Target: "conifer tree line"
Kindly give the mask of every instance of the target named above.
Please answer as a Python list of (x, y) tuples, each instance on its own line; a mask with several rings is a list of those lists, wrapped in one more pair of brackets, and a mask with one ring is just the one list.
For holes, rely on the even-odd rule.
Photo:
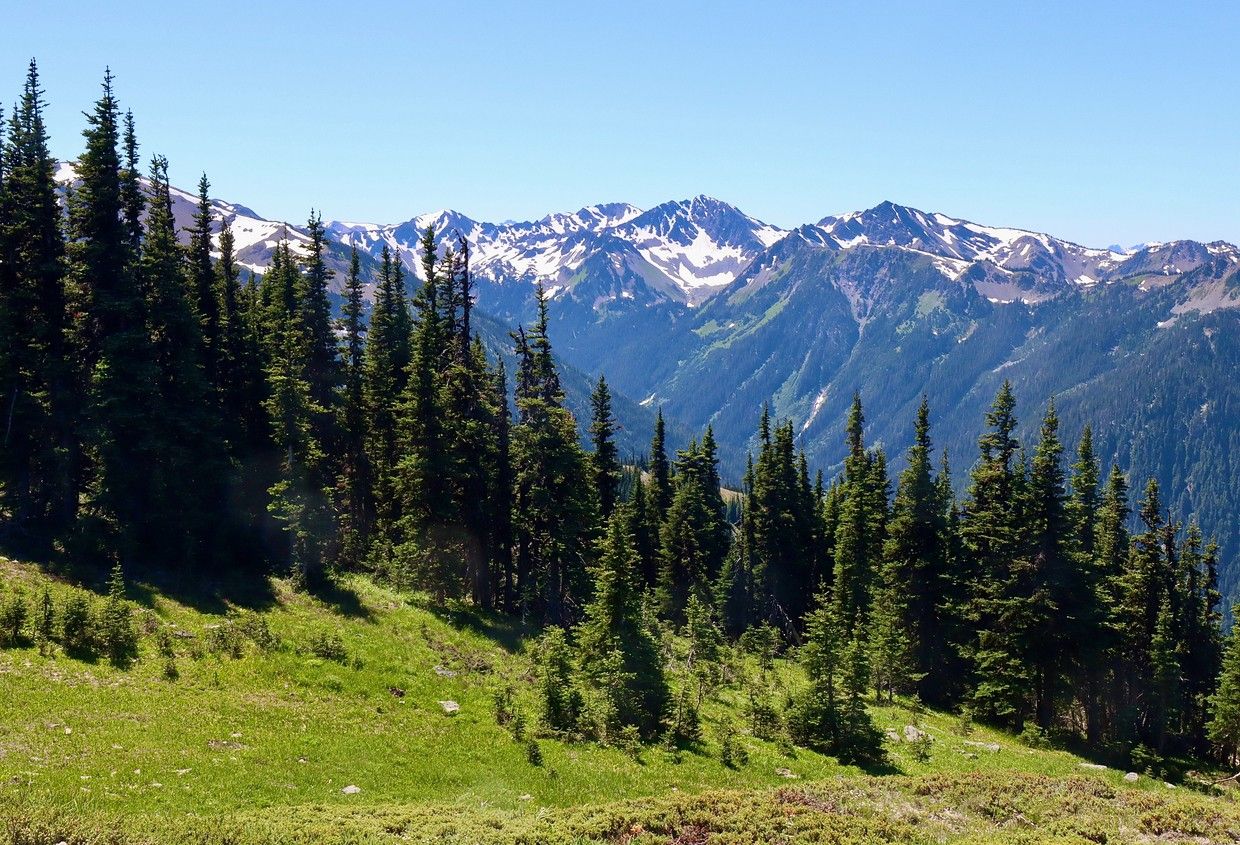
[[(690, 673), (702, 673), (725, 638), (801, 660), (809, 683), (775, 714), (796, 742), (860, 762), (882, 754), (865, 702), (909, 696), (1007, 727), (1063, 735), (1116, 754), (1234, 753), (1240, 745), (1240, 651), (1223, 644), (1216, 547), (1166, 512), (1152, 480), (1134, 499), (1120, 467), (1102, 468), (1087, 428), (1068, 457), (1052, 401), (1035, 444), (1017, 442), (1012, 389), (1005, 383), (987, 416), (963, 498), (955, 496), (947, 456), (934, 454), (928, 401), (919, 408), (905, 468), (893, 482), (882, 449), (867, 448), (860, 396), (848, 415), (845, 465), (836, 479), (811, 472), (792, 425), (764, 411), (741, 491), (725, 502), (712, 430), (671, 453), (661, 411), (644, 467), (622, 464), (608, 384), (597, 380), (585, 449), (568, 409), (548, 334), (548, 299), (540, 287), (536, 320), (512, 333), (517, 366), (508, 374), (473, 331), (469, 243), (427, 229), (420, 243), (421, 277), (410, 296), (400, 258), (384, 251), (368, 305), (357, 253), (340, 285), (344, 304), (334, 317), (323, 218), (312, 211), (303, 250), (281, 242), (262, 277), (240, 273), (228, 220), (215, 219), (204, 175), (190, 229), (177, 232), (165, 158), (141, 159), (133, 116), (121, 112), (109, 73), (87, 123), (75, 184), (61, 197), (48, 145), (37, 68), (32, 64), (0, 149), (0, 533), (6, 547), (35, 556), (61, 554), (135, 572), (170, 571), (191, 580), (225, 567), (291, 572), (311, 587), (334, 571), (368, 570), (442, 600), (459, 599), (548, 628), (538, 647), (544, 719), (557, 729), (577, 730), (586, 719), (600, 736), (695, 736)], [(687, 658), (667, 661), (669, 630), (691, 643)]]

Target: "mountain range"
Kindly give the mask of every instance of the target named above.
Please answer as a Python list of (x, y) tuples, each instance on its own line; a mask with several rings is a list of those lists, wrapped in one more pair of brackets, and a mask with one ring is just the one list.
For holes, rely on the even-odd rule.
[[(662, 407), (679, 436), (713, 426), (726, 479), (738, 480), (764, 403), (779, 418), (791, 418), (811, 462), (832, 473), (844, 456), (843, 419), (854, 391), (860, 391), (866, 408), (868, 441), (882, 445), (898, 470), (920, 396), (930, 396), (935, 443), (949, 451), (957, 485), (966, 483), (986, 409), (1004, 378), (1015, 385), (1022, 435), (1031, 443), (1048, 399), (1055, 398), (1065, 441), (1073, 444), (1085, 424), (1092, 424), (1100, 456), (1130, 471), (1135, 485), (1151, 474), (1163, 484), (1165, 504), (1180, 518), (1196, 517), (1224, 546), (1224, 587), (1240, 585), (1240, 483), (1240, 331), (1240, 249), (1229, 243), (1184, 240), (1100, 250), (1034, 231), (985, 225), (887, 202), (786, 230), (764, 223), (717, 199), (700, 196), (643, 210), (626, 203), (600, 204), (527, 222), (488, 223), (446, 209), (391, 225), (333, 221), (327, 225), (338, 285), (355, 246), (371, 275), (385, 246), (408, 267), (411, 286), (420, 275), (418, 239), (432, 223), (440, 240), (468, 240), (483, 338), (499, 353), (507, 344), (507, 328), (532, 319), (536, 283), (551, 295), (552, 341), (568, 371), (569, 403), (581, 415), (591, 375), (604, 372), (618, 394), (622, 447), (637, 453), (648, 440), (654, 407)], [(306, 241), (305, 228), (265, 219), (246, 206), (214, 200), (216, 213), (232, 225), (240, 263), (261, 274), (281, 238), (297, 249)], [(194, 195), (176, 190), (173, 211), (188, 226)], [(62, 165), (62, 181), (72, 182), (72, 168)]]

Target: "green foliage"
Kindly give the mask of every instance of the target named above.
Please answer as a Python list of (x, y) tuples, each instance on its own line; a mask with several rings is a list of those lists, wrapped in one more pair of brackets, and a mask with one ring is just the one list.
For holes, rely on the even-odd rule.
[(96, 645), (95, 633), (96, 625), (90, 602), (84, 595), (75, 593), (66, 600), (61, 616), (61, 643), (66, 653), (70, 655), (85, 658), (92, 656)]
[(683, 678), (673, 698), (669, 712), (664, 721), (664, 736), (666, 741), (674, 747), (694, 746), (702, 740), (702, 729), (700, 715), (692, 684), (689, 678)]
[(318, 631), (312, 635), (308, 644), (308, 648), (311, 654), (320, 659), (343, 664), (348, 662), (349, 656), (347, 649), (340, 635), (334, 632)]
[(765, 685), (751, 684), (746, 691), (747, 696), (745, 712), (749, 722), (750, 732), (756, 737), (770, 741), (776, 741), (783, 737), (785, 729), (775, 691)]
[(749, 755), (733, 722), (729, 718), (721, 722), (716, 731), (719, 747), (720, 761), (725, 767), (734, 769), (749, 765)]
[(633, 726), (647, 739), (657, 732), (667, 709), (669, 695), (658, 645), (642, 617), (642, 597), (637, 570), (637, 557), (622, 516), (616, 515), (609, 520), (607, 532), (599, 547), (599, 562), (594, 572), (595, 595), (586, 609), (585, 620), (577, 631), (579, 663), (584, 688), (595, 693), (587, 697), (600, 732), (609, 735), (624, 727)]
[(36, 644), (40, 650), (45, 652), (50, 650), (56, 638), (57, 624), (55, 605), (50, 590), (45, 587), (35, 608), (32, 624)]
[(740, 644), (743, 649), (757, 657), (758, 665), (764, 676), (772, 669), (781, 644), (781, 636), (778, 629), (766, 622), (745, 631), (740, 640)]
[(1234, 628), (1226, 648), (1219, 685), (1210, 700), (1211, 717), (1208, 728), (1210, 741), (1219, 749), (1225, 759), (1234, 763), (1240, 755), (1240, 649), (1236, 645), (1238, 638)]
[(29, 615), (29, 610), (24, 594), (19, 591), (14, 591), (11, 595), (5, 596), (0, 604), (0, 635), (7, 646), (16, 646), (22, 642), (24, 629)]
[(584, 705), (581, 694), (574, 683), (571, 653), (564, 630), (553, 626), (541, 637), (536, 646), (535, 657), (538, 673), (538, 686), (541, 722), (550, 730), (565, 732), (576, 729)]
[(207, 648), (210, 653), (222, 657), (229, 657), (233, 659), (240, 659), (244, 653), (244, 641), (241, 633), (230, 620), (207, 628), (206, 636)]
[(525, 754), (527, 762), (531, 765), (536, 767), (540, 767), (544, 764), (544, 759), (540, 744), (534, 738), (528, 738), (524, 743)]
[(924, 731), (919, 731), (913, 739), (911, 743), (911, 750), (914, 758), (918, 763), (925, 764), (931, 761), (934, 742), (933, 738), (929, 734)]
[(1038, 725), (1032, 723), (1025, 726), (1019, 735), (1020, 741), (1025, 745), (1031, 748), (1050, 748), (1050, 740), (1045, 729)]
[(127, 667), (137, 656), (138, 633), (134, 623), (131, 606), (125, 596), (126, 588), (121, 568), (118, 563), (113, 569), (109, 581), (108, 593), (97, 620), (99, 643), (111, 663), (119, 668)]
[(809, 679), (809, 687), (797, 695), (788, 714), (788, 728), (793, 741), (800, 745), (834, 755), (847, 762), (872, 763), (882, 760), (881, 734), (874, 726), (863, 703), (863, 696), (869, 685), (869, 668), (864, 645), (854, 634), (849, 634), (825, 600), (808, 618), (806, 626), (806, 643), (802, 649), (802, 661)]

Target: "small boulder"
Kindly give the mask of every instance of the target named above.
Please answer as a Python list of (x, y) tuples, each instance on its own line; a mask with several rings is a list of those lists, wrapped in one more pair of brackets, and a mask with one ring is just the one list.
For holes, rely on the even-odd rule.
[(781, 767), (776, 769), (775, 772), (778, 776), (790, 779), (798, 779), (799, 775), (786, 768)]
[(905, 725), (903, 732), (904, 740), (908, 742), (916, 742), (925, 737), (925, 732), (913, 725)]
[(342, 794), (350, 795), (357, 794), (361, 792), (361, 788), (355, 785), (348, 785), (341, 789)]
[(450, 715), (454, 715), (460, 711), (460, 704), (451, 700), (442, 700), (438, 702), (446, 714)]
[(458, 673), (441, 665), (437, 665), (432, 669), (436, 675), (443, 678), (452, 678), (456, 677)]
[(993, 743), (974, 741), (964, 740), (963, 744), (970, 747), (977, 748), (993, 753), (1000, 751), (1000, 745), (997, 743)]
[(1078, 765), (1081, 768), (1093, 770), (1103, 771), (1107, 770), (1107, 766), (1100, 764), (1083, 762)]
[(1127, 772), (1123, 777), (1124, 781), (1129, 782), (1135, 782), (1139, 780), (1139, 774), (1135, 772)]

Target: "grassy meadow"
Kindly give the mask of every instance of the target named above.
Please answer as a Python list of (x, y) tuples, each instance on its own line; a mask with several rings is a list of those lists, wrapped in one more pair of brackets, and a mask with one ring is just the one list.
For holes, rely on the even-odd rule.
[[(760, 673), (750, 656), (730, 661), (735, 683), (721, 687), (703, 706), (703, 741), (694, 747), (622, 749), (538, 735), (526, 632), (513, 623), (452, 606), (446, 608), (354, 576), (323, 597), (312, 597), (277, 579), (253, 610), (216, 602), (195, 604), (135, 586), (140, 658), (125, 670), (29, 645), (0, 650), (0, 842), (533, 842), (935, 842), (1020, 837), (1034, 841), (1236, 841), (1240, 836), (1240, 810), (1230, 797), (1142, 776), (1136, 781), (1060, 750), (1028, 747), (1014, 737), (916, 707), (873, 705), (874, 721), (888, 732), (888, 766), (870, 773), (750, 732), (740, 677)], [(32, 605), (48, 586), (59, 606), (79, 588), (25, 564), (0, 560), (0, 600), (20, 590)], [(496, 720), (494, 696), (509, 686), (529, 724), (522, 742)], [(743, 763), (723, 765), (719, 742), (728, 723), (738, 731)], [(800, 683), (799, 669), (779, 660), (767, 680), (777, 692)], [(911, 742), (920, 730), (930, 741)]]

